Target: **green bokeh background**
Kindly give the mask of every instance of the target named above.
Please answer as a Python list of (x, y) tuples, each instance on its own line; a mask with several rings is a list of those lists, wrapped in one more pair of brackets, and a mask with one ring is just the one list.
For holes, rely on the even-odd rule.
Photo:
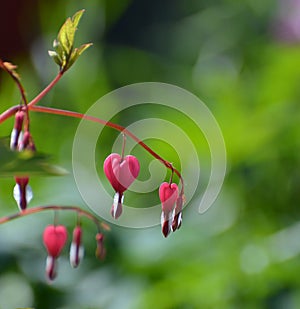
[[(184, 88), (201, 98), (214, 114), (222, 130), (227, 150), (227, 175), (220, 195), (212, 207), (203, 215), (198, 215), (192, 201), (185, 210), (182, 228), (167, 239), (163, 238), (159, 227), (137, 230), (113, 226), (106, 238), (107, 258), (102, 263), (94, 258), (95, 242), (95, 227), (87, 221), (83, 222), (86, 257), (78, 269), (72, 270), (68, 264), (68, 248), (64, 250), (60, 259), (58, 279), (52, 284), (47, 284), (44, 274), (45, 252), (41, 238), (44, 227), (53, 221), (53, 213), (42, 213), (0, 226), (0, 308), (30, 307), (35, 308), (90, 308), (150, 308), (173, 309), (210, 308), (300, 308), (300, 249), (299, 176), (300, 156), (299, 104), (300, 96), (300, 46), (296, 41), (288, 42), (281, 40), (276, 32), (280, 7), (273, 1), (246, 0), (242, 1), (167, 0), (162, 2), (137, 0), (111, 1), (92, 0), (84, 2), (76, 1), (10, 1), (2, 8), (0, 57), (17, 64), (29, 98), (33, 98), (55, 75), (57, 69), (47, 54), (59, 28), (67, 16), (82, 8), (86, 9), (77, 36), (77, 43), (93, 42), (94, 46), (87, 51), (41, 103), (48, 106), (69, 109), (84, 113), (98, 98), (119, 87), (138, 82), (167, 82)], [(32, 113), (32, 132), (38, 149), (52, 156), (52, 162), (72, 171), (72, 142), (79, 120), (56, 116)], [(71, 172), (67, 177), (33, 177), (30, 182), (35, 193), (31, 206), (49, 204), (86, 206), (77, 189)], [(207, 144), (197, 130), (189, 129), (189, 136), (198, 151), (203, 172), (199, 192), (203, 191), (210, 166)], [(0, 112), (19, 102), (19, 94), (10, 78), (0, 72)], [(13, 179), (0, 178), (0, 214), (3, 216), (18, 211), (12, 196)], [(118, 114), (113, 120), (124, 125), (155, 115), (155, 110), (145, 106)], [(117, 133), (108, 128), (99, 139), (97, 159), (101, 172), (101, 163), (110, 150)], [(177, 166), (181, 158), (176, 157), (176, 151), (156, 139), (149, 139), (149, 143)], [(178, 123), (184, 128), (192, 128), (190, 122), (167, 110), (157, 110), (164, 119)], [(76, 221), (75, 214), (61, 213), (58, 220), (69, 228), (69, 236)], [(143, 167), (142, 178), (147, 178), (147, 167), (151, 158), (139, 149), (134, 149)], [(13, 123), (12, 118), (1, 125), (1, 136), (9, 136)], [(158, 197), (154, 193), (145, 198), (145, 205)], [(134, 193), (129, 193), (129, 200), (138, 208)]]

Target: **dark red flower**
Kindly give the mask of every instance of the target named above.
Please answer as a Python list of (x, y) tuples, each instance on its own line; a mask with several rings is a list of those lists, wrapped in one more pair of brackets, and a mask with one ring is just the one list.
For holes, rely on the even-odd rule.
[(107, 178), (116, 192), (114, 199), (113, 205), (111, 211), (112, 216), (116, 219), (121, 215), (122, 211), (123, 198), (124, 198), (123, 194), (137, 177), (139, 173), (140, 167), (139, 163), (137, 158), (131, 155), (129, 155), (123, 158), (117, 153), (113, 153), (108, 156), (104, 162), (104, 172)]

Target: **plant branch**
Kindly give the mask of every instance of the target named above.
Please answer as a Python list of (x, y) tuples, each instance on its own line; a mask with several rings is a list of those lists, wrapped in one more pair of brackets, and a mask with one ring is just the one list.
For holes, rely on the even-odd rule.
[(0, 58), (0, 68), (1, 68), (9, 74), (13, 79), (19, 89), (22, 99), (22, 100), (26, 106), (27, 104), (27, 99), (25, 94), (25, 90), (22, 84), (18, 75), (14, 70), (16, 67), (16, 66), (9, 64), (11, 65), (13, 69), (10, 69)]
[(48, 205), (46, 206), (40, 206), (29, 208), (20, 212), (7, 216), (0, 218), (0, 224), (4, 224), (5, 223), (21, 217), (27, 216), (32, 214), (37, 213), (44, 211), (51, 210), (57, 211), (58, 210), (67, 210), (76, 212), (82, 216), (85, 216), (96, 224), (98, 228), (101, 227), (105, 230), (110, 230), (110, 228), (106, 223), (102, 222), (96, 217), (87, 211), (84, 210), (79, 207), (75, 206), (64, 206)]
[(14, 106), (8, 109), (0, 115), (0, 124), (15, 114), (20, 108), (20, 106)]
[(64, 71), (59, 71), (59, 72), (49, 85), (42, 91), (33, 99), (28, 103), (28, 107), (31, 107), (35, 105), (57, 84), (57, 82), (60, 80), (64, 73)]
[(99, 118), (72, 111), (58, 109), (41, 106), (30, 106), (30, 103), (28, 108), (32, 111), (67, 116), (75, 118), (84, 119), (105, 125), (121, 132), (126, 135), (130, 137), (135, 141), (154, 157), (158, 160), (169, 169), (173, 172), (176, 173), (180, 180), (182, 185), (182, 195), (184, 186), (183, 179), (180, 172), (174, 168), (172, 164), (164, 159), (158, 154), (154, 151), (129, 130), (122, 126), (108, 121), (103, 120)]

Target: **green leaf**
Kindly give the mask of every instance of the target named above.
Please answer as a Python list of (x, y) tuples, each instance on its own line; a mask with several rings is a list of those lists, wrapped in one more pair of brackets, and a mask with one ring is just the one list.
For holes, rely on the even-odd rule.
[(70, 54), (71, 51), (73, 47), (75, 33), (76, 29), (73, 28), (71, 19), (69, 18), (68, 18), (61, 28), (57, 37), (59, 42), (64, 50), (66, 54)]
[(79, 48), (75, 48), (72, 53), (69, 60), (67, 65), (66, 66), (66, 70), (70, 68), (73, 64), (84, 51), (92, 45), (92, 43), (82, 44)]
[(87, 49), (94, 44), (92, 43), (88, 43), (81, 45), (78, 49), (78, 56), (79, 56)]
[(85, 50), (93, 44), (90, 43), (81, 45), (79, 48), (74, 48), (74, 42), (76, 30), (80, 20), (85, 10), (80, 10), (73, 15), (72, 18), (67, 18), (67, 19), (60, 29), (56, 41), (55, 39), (53, 45), (56, 55), (53, 51), (49, 51), (49, 54), (60, 67), (61, 70), (65, 71), (69, 69), (83, 52)]
[(77, 12), (73, 15), (72, 20), (74, 26), (76, 29), (82, 16), (85, 11), (83, 8), (82, 10), (81, 10)]
[(66, 175), (68, 172), (63, 168), (49, 163), (50, 156), (43, 154), (30, 151), (16, 152), (10, 150), (8, 146), (8, 138), (0, 138), (0, 177), (29, 176), (59, 176)]

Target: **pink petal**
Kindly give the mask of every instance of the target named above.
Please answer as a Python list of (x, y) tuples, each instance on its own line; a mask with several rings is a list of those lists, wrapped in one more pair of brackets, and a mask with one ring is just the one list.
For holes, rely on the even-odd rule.
[(43, 235), (43, 241), (49, 255), (55, 258), (57, 258), (60, 254), (67, 240), (67, 231), (65, 227), (61, 225), (58, 226), (50, 225), (45, 228)]
[(167, 213), (171, 212), (174, 208), (174, 205), (177, 199), (178, 195), (178, 188), (177, 184), (174, 183), (170, 184), (166, 182), (165, 182), (161, 184), (159, 190), (159, 196), (162, 203), (162, 210)]

